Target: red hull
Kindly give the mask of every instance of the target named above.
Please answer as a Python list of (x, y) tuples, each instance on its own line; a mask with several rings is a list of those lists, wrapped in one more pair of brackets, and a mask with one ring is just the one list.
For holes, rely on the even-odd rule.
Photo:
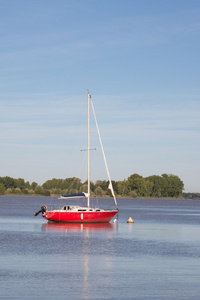
[(118, 210), (107, 211), (89, 212), (80, 212), (60, 211), (48, 211), (48, 209), (42, 217), (46, 219), (53, 222), (73, 223), (105, 223), (110, 222), (110, 221), (118, 212)]

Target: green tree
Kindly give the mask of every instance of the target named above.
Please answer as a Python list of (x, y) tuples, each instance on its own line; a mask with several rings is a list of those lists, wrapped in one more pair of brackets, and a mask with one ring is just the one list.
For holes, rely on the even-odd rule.
[(129, 197), (133, 198), (137, 198), (137, 193), (134, 191), (130, 191), (128, 195)]
[(50, 196), (50, 191), (45, 189), (41, 186), (38, 185), (35, 190), (35, 194), (46, 196)]
[(95, 190), (94, 192), (96, 196), (102, 196), (103, 191), (101, 187), (99, 185)]
[(62, 189), (60, 190), (73, 189), (80, 190), (81, 184), (81, 180), (79, 178), (73, 177), (73, 178), (59, 179), (54, 178), (50, 180), (48, 180), (41, 186), (45, 189), (51, 190), (52, 189)]
[(144, 181), (144, 188), (143, 195), (146, 197), (150, 197), (152, 193), (153, 185), (154, 187), (153, 181), (152, 183), (149, 179), (145, 178)]
[(21, 189), (17, 187), (16, 189), (15, 187), (15, 193), (17, 194), (21, 194)]
[(162, 196), (163, 184), (163, 180), (160, 176), (156, 175), (153, 175), (146, 178), (147, 179), (152, 183), (152, 187), (151, 194), (149, 194), (153, 197), (160, 197)]
[(25, 189), (31, 189), (31, 186), (28, 180), (25, 184)]
[(146, 196), (145, 193), (146, 188), (145, 184), (145, 180), (142, 176), (137, 174), (134, 174), (130, 176), (127, 181), (128, 183), (129, 192), (131, 191), (135, 191), (138, 196), (141, 197)]
[(3, 183), (0, 183), (0, 195), (3, 195), (5, 191), (5, 187)]
[(88, 185), (87, 184), (83, 184), (81, 187), (81, 192), (87, 193), (88, 191)]
[[(84, 186), (84, 189), (87, 194), (88, 190), (88, 180), (87, 180), (81, 185), (81, 189), (80, 189), (82, 192), (82, 186)], [(91, 180), (90, 182), (90, 189), (93, 193), (95, 191), (96, 185), (97, 184), (94, 184)], [(87, 185), (87, 189), (86, 187)]]
[(4, 183), (2, 184), (4, 185), (6, 189), (11, 188), (16, 188), (16, 184), (14, 179), (10, 177), (6, 176), (4, 177), (0, 177), (0, 183)]
[(32, 182), (31, 187), (34, 191), (38, 185), (36, 182)]
[(178, 176), (170, 174), (171, 175), (162, 174), (164, 175), (162, 175), (165, 181), (167, 192), (167, 197), (176, 197), (176, 198), (182, 195), (183, 190), (184, 186), (183, 182), (182, 182)]
[(123, 181), (119, 181), (117, 185), (117, 194), (121, 195), (122, 196), (126, 196), (128, 195), (130, 191), (129, 189), (127, 180), (124, 179)]
[(109, 181), (103, 180), (105, 181), (101, 181), (100, 187), (101, 187), (103, 191), (107, 191), (109, 185)]
[(23, 178), (17, 178), (19, 179), (14, 179), (16, 186), (16, 187), (22, 189), (20, 190), (25, 189), (26, 185), (25, 186), (25, 182)]

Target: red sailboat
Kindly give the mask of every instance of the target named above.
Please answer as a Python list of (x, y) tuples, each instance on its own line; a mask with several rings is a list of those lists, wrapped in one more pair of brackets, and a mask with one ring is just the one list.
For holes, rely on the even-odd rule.
[[(83, 206), (65, 205), (62, 207), (57, 209), (49, 210), (46, 205), (42, 206), (40, 210), (34, 214), (36, 216), (41, 212), (44, 219), (52, 222), (77, 223), (105, 223), (110, 222), (110, 220), (119, 212), (116, 198), (114, 192), (108, 168), (104, 151), (102, 143), (98, 125), (95, 113), (93, 104), (90, 93), (88, 93), (88, 150), (87, 148), (88, 154), (88, 193), (81, 193), (69, 195), (62, 195), (61, 198), (64, 199), (78, 198), (87, 197), (87, 206)], [(109, 188), (111, 191), (115, 203), (116, 209), (111, 210), (109, 209), (92, 208), (90, 205), (90, 146), (90, 105), (92, 108), (93, 112), (98, 133), (105, 164), (109, 181)]]

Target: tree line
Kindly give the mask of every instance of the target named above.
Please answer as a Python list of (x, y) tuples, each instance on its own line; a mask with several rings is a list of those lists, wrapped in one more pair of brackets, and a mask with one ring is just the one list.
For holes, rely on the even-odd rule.
[(183, 193), (183, 197), (186, 199), (200, 199), (200, 193)]
[[(178, 198), (183, 196), (184, 184), (178, 176), (170, 174), (154, 175), (147, 177), (143, 177), (137, 174), (133, 174), (122, 181), (112, 181), (113, 187), (117, 197), (128, 197), (132, 198), (141, 197), (156, 197), (160, 198), (164, 197), (173, 198)], [(35, 182), (29, 183), (29, 181), (25, 182), (26, 181), (22, 178), (15, 179), (7, 176), (5, 177), (0, 177), (0, 194), (19, 195), (38, 195), (51, 196), (65, 194), (69, 194), (81, 192), (87, 192), (87, 180), (82, 184), (81, 179), (74, 177), (73, 178), (59, 179), (54, 178), (45, 182), (41, 185), (39, 185)], [(95, 183), (91, 182), (91, 196), (97, 196), (102, 197), (107, 196), (111, 196), (111, 192), (108, 187), (109, 186), (109, 182), (105, 180), (97, 180)]]

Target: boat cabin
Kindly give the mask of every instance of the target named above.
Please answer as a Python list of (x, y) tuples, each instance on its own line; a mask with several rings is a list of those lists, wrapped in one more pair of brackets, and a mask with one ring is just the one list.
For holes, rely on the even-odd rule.
[(102, 209), (96, 208), (86, 207), (74, 206), (67, 205), (63, 206), (60, 210), (72, 211), (83, 212), (96, 212), (105, 211)]

